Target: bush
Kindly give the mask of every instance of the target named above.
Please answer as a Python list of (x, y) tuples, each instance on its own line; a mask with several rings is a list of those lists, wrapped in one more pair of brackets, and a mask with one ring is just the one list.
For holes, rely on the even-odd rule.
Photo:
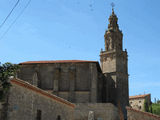
[(154, 104), (156, 103), (152, 104), (152, 108), (153, 114), (160, 115), (160, 104)]
[(9, 88), (11, 85), (9, 81), (9, 79), (11, 76), (14, 77), (16, 76), (16, 73), (19, 67), (18, 65), (9, 63), (6, 63), (1, 65), (0, 63), (0, 100), (1, 102), (4, 98), (9, 89)]

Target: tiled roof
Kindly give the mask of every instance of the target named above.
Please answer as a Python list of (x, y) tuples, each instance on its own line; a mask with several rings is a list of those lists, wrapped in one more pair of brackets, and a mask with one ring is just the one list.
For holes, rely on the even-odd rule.
[(150, 96), (150, 94), (146, 94), (142, 95), (130, 96), (129, 99), (133, 99), (140, 98), (145, 98), (146, 96)]
[(53, 60), (49, 61), (29, 61), (20, 63), (20, 65), (29, 64), (43, 64), (48, 63), (46, 64), (57, 63), (89, 63), (87, 62), (91, 63), (95, 63), (99, 61), (94, 61), (80, 60), (57, 60), (51, 61)]
[(130, 110), (138, 113), (143, 114), (147, 116), (148, 116), (158, 119), (156, 120), (160, 120), (160, 116), (147, 112), (145, 112), (131, 108), (132, 107), (126, 107), (127, 111)]
[(11, 84), (15, 84), (23, 87), (37, 93), (47, 97), (55, 101), (59, 102), (63, 104), (67, 104), (65, 105), (72, 107), (73, 108), (76, 106), (74, 104), (68, 101), (57, 96), (43, 90), (33, 85), (29, 84), (29, 83), (19, 79), (15, 79), (15, 78), (11, 80)]

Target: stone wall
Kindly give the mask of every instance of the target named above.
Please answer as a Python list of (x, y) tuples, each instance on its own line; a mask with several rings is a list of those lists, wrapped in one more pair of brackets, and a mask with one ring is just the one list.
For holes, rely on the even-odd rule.
[(134, 109), (133, 109), (129, 107), (125, 108), (127, 109), (127, 114), (128, 120), (160, 120), (160, 116), (154, 115), (152, 113), (144, 112)]
[(134, 109), (135, 109), (139, 110), (144, 111), (144, 105), (145, 99), (143, 98), (139, 98), (137, 99), (131, 99), (129, 100), (130, 106)]
[(6, 112), (5, 112), (7, 108), (7, 107), (5, 103), (6, 102), (0, 102), (0, 120), (5, 120), (6, 118)]
[(107, 79), (107, 81), (110, 85), (108, 87), (108, 100), (115, 104), (116, 106), (119, 102), (121, 107), (124, 114), (124, 117), (126, 120), (127, 116), (127, 112), (125, 108), (125, 107), (129, 105), (129, 95), (128, 78), (128, 66), (127, 51), (120, 50), (118, 51), (113, 50), (111, 51), (101, 51), (100, 55), (101, 59), (101, 64), (102, 70), (105, 75)]
[(2, 109), (3, 107), (1, 101), (0, 103), (0, 120), (2, 119)]
[(74, 105), (65, 100), (64, 100), (46, 92), (29, 84), (25, 82), (16, 82), (16, 80), (12, 81), (11, 80), (12, 86), (10, 90), (8, 102), (9, 104), (7, 114), (7, 120), (36, 120), (36, 119), (39, 115), (41, 116), (41, 120), (56, 120), (59, 115), (62, 120), (73, 120), (73, 117)]
[(79, 103), (77, 104), (76, 105), (74, 115), (75, 120), (88, 120), (89, 111), (93, 111), (94, 115), (94, 120), (119, 120), (119, 117), (118, 110), (113, 104), (109, 103), (93, 103), (95, 104), (89, 103)]
[(144, 106), (145, 100), (148, 105), (148, 107), (151, 103), (151, 98), (150, 94), (147, 94), (145, 95), (131, 96), (129, 100), (129, 103), (132, 108), (135, 109), (139, 110), (144, 111)]
[(44, 90), (52, 90), (54, 94), (74, 103), (86, 103), (90, 102), (93, 103), (98, 102), (102, 102), (102, 88), (98, 88), (98, 86), (102, 85), (103, 79), (98, 75), (102, 74), (98, 62), (84, 62), (82, 63), (54, 63), (46, 64), (48, 63), (40, 64), (21, 64), (20, 67), (20, 71), (18, 74), (18, 78), (19, 78), (28, 82)]

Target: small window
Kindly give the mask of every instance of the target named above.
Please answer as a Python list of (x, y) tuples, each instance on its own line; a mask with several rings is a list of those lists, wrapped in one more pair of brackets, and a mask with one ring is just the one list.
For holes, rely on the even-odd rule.
[(101, 118), (97, 118), (97, 120), (104, 120)]
[(36, 120), (41, 120), (41, 114), (42, 114), (41, 110), (37, 110), (37, 116)]
[(61, 116), (59, 115), (58, 115), (56, 120), (61, 120)]
[(141, 103), (141, 101), (138, 102)]

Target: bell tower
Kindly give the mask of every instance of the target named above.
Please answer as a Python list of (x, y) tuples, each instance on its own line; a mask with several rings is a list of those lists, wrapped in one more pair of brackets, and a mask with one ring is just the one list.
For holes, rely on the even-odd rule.
[[(105, 51), (101, 50), (100, 55), (101, 68), (103, 73), (106, 77), (107, 79), (106, 83), (109, 84), (108, 87), (111, 87), (111, 82), (114, 83), (114, 89), (112, 85), (112, 89), (108, 88), (109, 91), (107, 96), (110, 98), (107, 98), (110, 103), (110, 101), (114, 104), (118, 106), (119, 105), (122, 110), (124, 114), (124, 118), (126, 119), (127, 117), (127, 113), (125, 107), (129, 105), (128, 80), (128, 59), (127, 50), (123, 51), (123, 40), (122, 42), (123, 36), (122, 32), (119, 28), (118, 23), (118, 19), (115, 13), (114, 14), (114, 10), (112, 7), (112, 13), (109, 18), (108, 30), (105, 31), (104, 40), (105, 38)], [(109, 77), (110, 79), (110, 80), (108, 79)]]

